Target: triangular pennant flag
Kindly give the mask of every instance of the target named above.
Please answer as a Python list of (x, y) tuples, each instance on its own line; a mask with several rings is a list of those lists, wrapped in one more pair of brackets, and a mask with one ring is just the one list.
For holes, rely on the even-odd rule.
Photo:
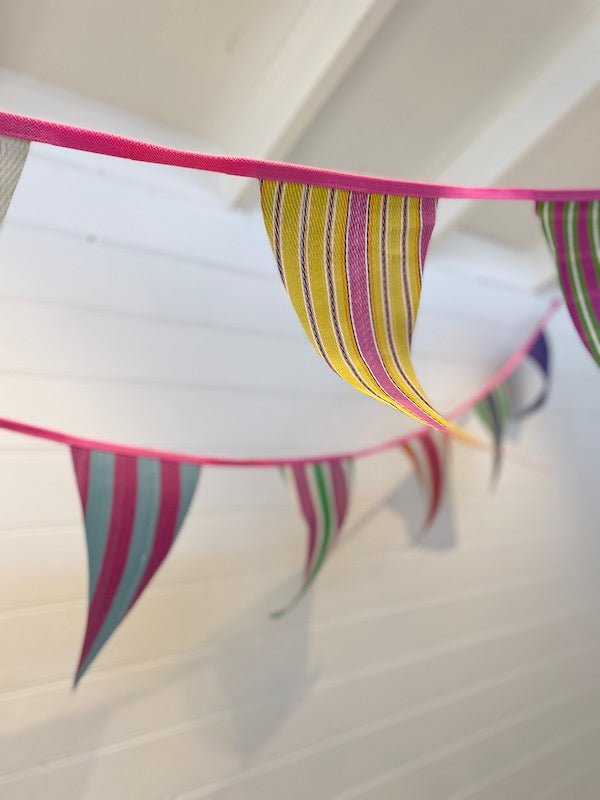
[(539, 202), (536, 207), (546, 239), (556, 260), (562, 291), (570, 314), (580, 338), (600, 366), (600, 200), (582, 202)]
[(124, 617), (135, 603), (167, 555), (186, 516), (198, 481), (199, 469), (196, 465), (153, 458), (139, 457), (104, 451), (73, 447), (72, 455), (85, 521), (89, 571), (89, 602), (87, 626), (75, 680), (76, 684)]
[(508, 422), (511, 416), (511, 396), (509, 387), (507, 382), (503, 382), (494, 389), (475, 406), (475, 411), (482, 422), (492, 435), (494, 446), (494, 454), (491, 478), (491, 484), (495, 485), (499, 479), (502, 460), (502, 449)]
[(4, 219), (25, 163), (29, 149), (29, 141), (10, 137), (0, 136), (0, 225)]
[(435, 219), (436, 203), (435, 199), (373, 194), (267, 180), (261, 182), (261, 198), (264, 220), (282, 280), (305, 332), (318, 353), (335, 372), (358, 390), (389, 405), (430, 426), (443, 430), (453, 428), (430, 404), (416, 376), (410, 356), (410, 346), (419, 306), (423, 266)]
[(440, 433), (427, 430), (418, 436), (400, 445), (412, 464), (417, 478), (426, 491), (428, 496), (427, 511), (421, 532), (425, 532), (433, 523), (439, 510), (445, 489), (446, 479), (446, 450), (448, 443), (448, 437)]
[(284, 608), (273, 613), (274, 617), (282, 616), (294, 606), (314, 581), (332, 547), (336, 544), (347, 514), (350, 498), (352, 461), (339, 459), (316, 463), (296, 464), (286, 468), (285, 472), (297, 500), (300, 511), (307, 525), (307, 551), (302, 585), (292, 601)]
[(499, 479), (502, 457), (502, 447), (509, 421), (523, 419), (541, 408), (547, 400), (550, 388), (550, 347), (545, 333), (541, 332), (529, 349), (526, 359), (537, 365), (543, 381), (539, 394), (533, 401), (523, 404), (519, 396), (523, 393), (522, 382), (528, 381), (527, 372), (524, 368), (526, 361), (522, 361), (511, 375), (494, 389), (475, 406), (475, 411), (482, 422), (492, 435), (494, 444), (494, 456), (491, 480), (492, 486)]

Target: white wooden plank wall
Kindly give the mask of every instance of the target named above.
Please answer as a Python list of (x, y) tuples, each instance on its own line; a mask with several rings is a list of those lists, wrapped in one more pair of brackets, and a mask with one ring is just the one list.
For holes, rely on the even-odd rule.
[[(108, 798), (248, 800), (343, 798), (591, 800), (600, 794), (598, 530), (597, 494), (600, 380), (562, 311), (550, 328), (556, 355), (556, 379), (549, 408), (525, 426), (513, 448), (538, 460), (532, 467), (508, 458), (497, 494), (488, 492), (489, 456), (455, 447), (449, 501), (430, 536), (419, 546), (410, 546), (422, 512), (416, 487), (399, 452), (359, 463), (352, 516), (343, 543), (307, 599), (283, 621), (267, 618), (295, 589), (303, 548), (303, 528), (275, 471), (206, 470), (177, 549), (74, 694), (69, 689), (85, 622), (85, 553), (76, 491), (67, 449), (9, 434), (0, 435), (0, 797), (6, 800)], [(305, 343), (278, 281), (258, 216), (222, 210), (202, 178), (34, 146), (0, 241), (0, 413), (89, 435), (196, 452), (251, 454), (318, 452), (370, 443), (410, 428), (410, 424), (349, 390), (324, 368)], [(433, 257), (427, 273), (415, 354), (423, 379), (440, 407), (448, 407), (476, 387), (525, 335), (546, 301), (473, 281)], [(497, 248), (481, 245), (482, 259), (498, 257)]]

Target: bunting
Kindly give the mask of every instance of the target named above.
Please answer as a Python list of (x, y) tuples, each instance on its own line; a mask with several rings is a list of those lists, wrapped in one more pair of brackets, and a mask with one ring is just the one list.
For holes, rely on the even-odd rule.
[(124, 617), (135, 603), (167, 555), (182, 525), (192, 500), (199, 476), (199, 466), (154, 458), (138, 457), (76, 447), (72, 447), (73, 462), (84, 515), (87, 544), (89, 576), (89, 601), (87, 625), (75, 680), (76, 684)]
[(500, 474), (502, 459), (502, 448), (508, 422), (511, 416), (511, 395), (509, 386), (507, 382), (503, 382), (494, 389), (475, 406), (476, 414), (484, 425), (490, 432), (493, 438), (494, 450), (491, 479), (492, 485), (497, 484)]
[(261, 182), (261, 198), (264, 221), (282, 280), (305, 332), (318, 353), (335, 372), (357, 389), (440, 431), (452, 427), (430, 404), (416, 376), (410, 357), (410, 346), (419, 306), (423, 266), (435, 219), (436, 203), (434, 199), (373, 194), (267, 180)]
[(579, 202), (538, 202), (536, 208), (541, 221), (545, 237), (556, 260), (562, 291), (570, 314), (580, 338), (600, 366), (600, 200)]
[(533, 401), (523, 405), (520, 397), (521, 391), (520, 385), (523, 374), (524, 361), (502, 382), (493, 389), (480, 401), (475, 406), (476, 414), (492, 435), (494, 446), (494, 452), (491, 481), (494, 485), (499, 478), (502, 458), (502, 448), (508, 424), (512, 420), (522, 419), (540, 409), (547, 400), (550, 387), (550, 350), (546, 336), (542, 330), (528, 350), (526, 360), (533, 362), (541, 373), (542, 385), (539, 393)]
[(409, 459), (419, 482), (427, 492), (427, 512), (422, 527), (422, 534), (433, 524), (439, 510), (445, 489), (446, 479), (446, 451), (448, 443), (448, 436), (429, 430), (399, 445)]
[(4, 136), (0, 136), (0, 225), (4, 219), (24, 166), (29, 150), (29, 141)]
[(307, 547), (303, 581), (299, 591), (287, 606), (273, 613), (274, 617), (282, 616), (294, 606), (311, 585), (320, 571), (331, 549), (337, 542), (347, 514), (349, 504), (351, 484), (352, 460), (340, 459), (314, 463), (305, 463), (295, 464), (285, 469), (285, 474), (295, 495), (299, 508), (307, 527)]

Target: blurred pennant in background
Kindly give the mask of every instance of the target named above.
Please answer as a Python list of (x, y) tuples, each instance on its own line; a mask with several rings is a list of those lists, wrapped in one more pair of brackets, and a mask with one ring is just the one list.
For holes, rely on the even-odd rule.
[(353, 462), (347, 459), (338, 459), (315, 463), (295, 464), (285, 468), (284, 473), (296, 498), (299, 508), (307, 527), (307, 548), (303, 582), (298, 592), (287, 606), (273, 613), (274, 617), (282, 616), (294, 606), (312, 584), (322, 567), (330, 551), (337, 542), (347, 515), (350, 497)]
[(446, 486), (446, 460), (449, 438), (444, 434), (430, 430), (426, 430), (421, 434), (400, 445), (412, 464), (417, 480), (427, 494), (427, 512), (421, 530), (422, 536), (434, 522), (439, 510)]
[(72, 447), (73, 462), (85, 520), (89, 574), (89, 601), (87, 625), (79, 663), (75, 679), (76, 684), (119, 624), (135, 603), (169, 552), (182, 525), (192, 500), (199, 476), (199, 466), (154, 458), (138, 457), (103, 451)]
[[(502, 449), (507, 430), (510, 423), (524, 418), (540, 409), (548, 398), (550, 386), (551, 368), (550, 352), (547, 338), (542, 331), (532, 345), (526, 357), (512, 374), (475, 405), (475, 411), (480, 420), (492, 435), (494, 450), (491, 482), (494, 486), (499, 478), (502, 460)], [(533, 400), (527, 400), (529, 383), (528, 364), (536, 365), (542, 381), (540, 389)]]

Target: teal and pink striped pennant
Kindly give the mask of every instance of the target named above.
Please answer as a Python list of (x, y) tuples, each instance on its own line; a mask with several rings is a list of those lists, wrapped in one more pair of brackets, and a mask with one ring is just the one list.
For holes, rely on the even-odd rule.
[(199, 476), (199, 466), (155, 458), (139, 457), (104, 451), (72, 447), (73, 462), (85, 520), (89, 573), (89, 601), (87, 625), (75, 681), (76, 685), (108, 639), (137, 600), (169, 552), (182, 525), (192, 500)]
[(438, 513), (444, 493), (446, 484), (446, 458), (449, 441), (447, 435), (431, 430), (426, 430), (421, 434), (406, 442), (401, 443), (400, 446), (411, 462), (417, 479), (426, 492), (427, 496), (427, 510), (421, 531), (422, 534), (432, 525)]
[(562, 291), (571, 317), (582, 342), (600, 366), (600, 200), (581, 202), (539, 202), (536, 207), (546, 239), (556, 260)]
[(285, 468), (285, 474), (296, 497), (300, 511), (307, 525), (307, 549), (303, 581), (299, 590), (290, 603), (282, 609), (273, 613), (275, 617), (282, 616), (296, 604), (313, 582), (320, 571), (331, 549), (337, 542), (348, 511), (351, 487), (351, 477), (353, 461), (345, 459), (338, 459), (315, 463), (300, 463)]

